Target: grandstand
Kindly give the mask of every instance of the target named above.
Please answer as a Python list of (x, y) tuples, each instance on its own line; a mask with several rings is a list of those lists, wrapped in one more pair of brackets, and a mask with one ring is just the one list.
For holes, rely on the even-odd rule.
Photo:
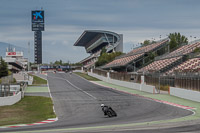
[(180, 62), (182, 58), (180, 57), (176, 57), (172, 58), (169, 58), (161, 60), (155, 61), (154, 62), (139, 70), (138, 72), (148, 72), (146, 71), (154, 72), (158, 72), (156, 71), (160, 72), (163, 72), (167, 66), (172, 65), (175, 63), (179, 62), (179, 60)]
[(145, 58), (147, 58), (149, 53), (156, 52), (166, 46), (167, 46), (167, 42), (169, 41), (168, 37), (167, 39), (164, 39), (150, 45), (145, 46), (138, 48), (137, 48), (126, 54), (115, 58), (116, 59), (102, 67), (104, 69), (112, 69), (118, 71), (128, 71), (130, 68), (135, 71), (138, 68), (145, 63)]
[[(194, 42), (196, 43), (181, 46), (181, 47), (170, 53), (163, 56), (162, 56), (156, 60), (152, 63), (146, 66), (139, 70), (137, 71), (140, 72), (159, 72), (168, 74), (174, 72), (172, 71), (182, 70), (191, 69), (195, 69), (199, 67), (199, 62), (197, 62), (194, 64), (193, 65), (194, 61), (198, 61), (199, 60), (191, 59), (187, 60), (187, 56), (191, 54), (196, 48), (200, 48), (200, 42)], [(182, 62), (187, 61), (184, 63)]]
[(94, 67), (95, 63), (100, 55), (101, 51), (101, 50), (104, 46), (106, 48), (106, 52), (111, 53), (109, 52), (118, 51), (123, 52), (123, 35), (108, 31), (96, 30), (86, 30), (86, 32), (85, 30), (76, 42), (75, 42), (74, 46), (80, 46), (85, 47), (87, 53), (90, 53), (90, 56), (86, 58), (79, 62), (79, 63), (83, 64), (83, 67), (88, 69), (89, 68)]
[(97, 61), (100, 54), (101, 50), (97, 52), (93, 54), (92, 54), (88, 57), (79, 62), (81, 65), (82, 63), (85, 68), (90, 68), (88, 67), (94, 66), (95, 62)]
[(173, 57), (178, 56), (186, 55), (192, 52), (197, 48), (200, 48), (200, 42), (197, 42), (192, 44), (186, 45), (184, 45), (172, 52), (160, 58), (161, 59), (169, 58)]
[[(93, 70), (93, 73), (100, 75), (108, 76), (112, 79), (121, 80), (130, 82), (141, 83), (141, 75), (145, 76), (144, 77), (145, 84), (149, 85), (153, 85), (158, 90), (164, 90), (164, 91), (168, 90), (170, 86), (172, 87), (183, 88), (191, 90), (200, 91), (200, 86), (199, 82), (200, 78), (200, 40), (191, 42), (188, 44), (180, 45), (177, 49), (173, 49), (171, 53), (167, 52), (166, 49), (170, 47), (167, 39), (143, 47), (137, 48), (126, 54), (117, 57), (111, 62), (100, 68), (111, 70), (115, 71), (109, 71), (109, 75), (106, 71), (98, 68)], [(158, 53), (162, 51), (164, 51), (162, 56), (158, 56), (155, 58), (150, 58), (150, 62), (144, 63), (144, 59), (148, 58), (148, 53)], [(127, 69), (131, 67), (134, 69), (128, 71)]]
[(176, 67), (173, 68), (167, 72), (166, 73), (167, 75), (171, 75), (178, 72), (180, 73), (187, 72), (199, 72), (200, 70), (200, 57), (197, 57), (189, 59)]

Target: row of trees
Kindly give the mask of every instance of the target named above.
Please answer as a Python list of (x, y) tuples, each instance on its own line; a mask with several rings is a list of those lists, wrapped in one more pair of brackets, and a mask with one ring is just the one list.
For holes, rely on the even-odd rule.
[(6, 62), (4, 61), (2, 57), (0, 59), (0, 78), (6, 76), (8, 76), (9, 72), (8, 71), (8, 66)]
[(155, 43), (155, 41), (148, 40), (144, 40), (144, 42), (140, 44), (142, 45), (140, 46), (145, 46), (149, 45), (153, 43)]
[(49, 64), (53, 65), (57, 65), (58, 67), (58, 65), (65, 66), (70, 66), (68, 65), (73, 66), (81, 66), (81, 64), (79, 63), (72, 63), (68, 62), (66, 63), (61, 60), (57, 61), (57, 59), (53, 64), (52, 62)]

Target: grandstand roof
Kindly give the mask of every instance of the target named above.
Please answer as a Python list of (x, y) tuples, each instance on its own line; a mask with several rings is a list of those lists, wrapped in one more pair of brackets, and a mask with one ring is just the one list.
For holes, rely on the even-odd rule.
[(108, 31), (98, 30), (85, 30), (79, 38), (75, 43), (74, 46), (85, 46), (87, 44), (98, 35), (101, 34), (110, 34), (116, 36), (118, 36), (119, 39), (119, 35), (116, 33)]
[(74, 46), (80, 46), (85, 47), (86, 52), (91, 54), (90, 56), (86, 58), (79, 62), (83, 64), (88, 64), (88, 63), (92, 65), (92, 64), (96, 62), (96, 58), (100, 56), (100, 51), (101, 53), (102, 48), (105, 48), (108, 53), (115, 51), (118, 51), (123, 52), (123, 36), (122, 34), (118, 34), (110, 31), (98, 30), (85, 30), (75, 43)]
[(112, 51), (114, 48), (117, 51), (123, 51), (122, 46), (121, 40), (123, 40), (121, 36), (121, 35), (118, 34), (113, 32), (108, 31), (96, 30), (85, 30), (75, 43), (74, 46), (80, 46), (85, 47), (87, 53), (94, 53), (100, 50), (104, 47), (106, 47), (107, 51)]

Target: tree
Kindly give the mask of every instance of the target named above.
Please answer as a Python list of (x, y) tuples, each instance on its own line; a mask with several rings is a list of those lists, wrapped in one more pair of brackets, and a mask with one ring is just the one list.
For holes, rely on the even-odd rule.
[(116, 57), (122, 54), (122, 52), (118, 52), (106, 53), (104, 49), (104, 52), (101, 52), (100, 58), (99, 56), (97, 63), (96, 61), (95, 65), (96, 67), (104, 65), (110, 62), (116, 58), (114, 57)]
[(60, 60), (60, 65), (62, 65), (62, 60)]
[(169, 36), (170, 40), (169, 44), (170, 46), (170, 50), (175, 48), (179, 46), (184, 43), (188, 43), (188, 39), (183, 35), (182, 35), (179, 33), (175, 33), (177, 32), (173, 33), (170, 33)]
[(1, 56), (0, 63), (0, 78), (6, 76), (8, 76), (8, 66), (6, 62), (2, 59), (2, 58)]
[(53, 63), (56, 65), (62, 65), (63, 64), (62, 60), (57, 61), (57, 60)]
[(100, 54), (101, 55), (104, 53), (106, 53), (106, 49), (107, 48), (103, 47)]
[(144, 42), (140, 44), (143, 46), (146, 46), (152, 43), (151, 42), (150, 40), (144, 40)]
[(194, 53), (200, 53), (200, 47), (199, 49), (198, 47), (194, 49)]

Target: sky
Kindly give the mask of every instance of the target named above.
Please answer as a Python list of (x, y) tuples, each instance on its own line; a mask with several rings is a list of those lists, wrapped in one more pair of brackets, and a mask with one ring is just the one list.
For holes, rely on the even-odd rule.
[(43, 62), (46, 63), (54, 62), (56, 60), (63, 60), (63, 62), (67, 62), (76, 63), (89, 56), (83, 47), (77, 47), (73, 46), (76, 41), (85, 30), (106, 30), (115, 32), (119, 34), (123, 34), (124, 48), (125, 53), (129, 52), (134, 47), (145, 40), (153, 40), (151, 39), (159, 40), (161, 34), (161, 39), (166, 38), (169, 33), (179, 32), (187, 37), (191, 41), (195, 39), (200, 39), (200, 0), (0, 0), (0, 42), (4, 42), (27, 48), (28, 46), (28, 42), (30, 42), (32, 50), (34, 49), (34, 33), (31, 29), (31, 11), (43, 8), (45, 12), (45, 31), (42, 32), (43, 46)]

